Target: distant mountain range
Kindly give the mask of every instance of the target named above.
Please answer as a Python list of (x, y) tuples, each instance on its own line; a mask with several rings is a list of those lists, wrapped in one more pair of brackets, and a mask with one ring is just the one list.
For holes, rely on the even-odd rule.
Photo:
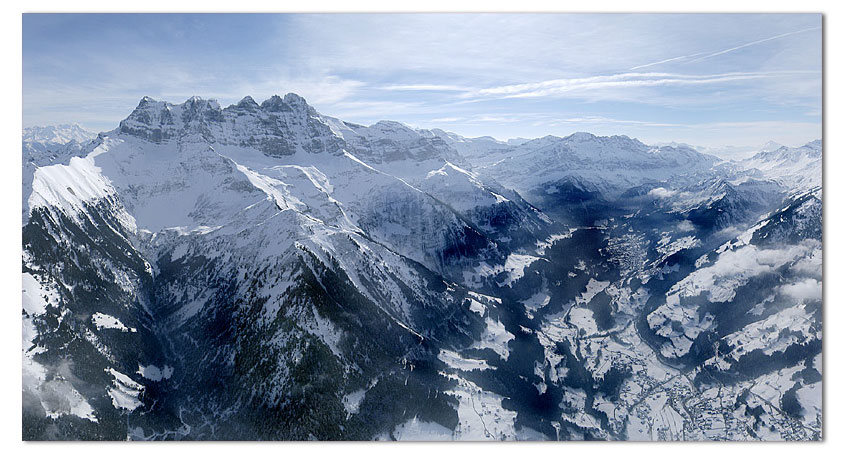
[(28, 143), (57, 144), (63, 145), (72, 142), (85, 142), (94, 138), (96, 134), (86, 130), (77, 124), (63, 124), (63, 125), (39, 127), (32, 127), (24, 128), (23, 133), (23, 142)]

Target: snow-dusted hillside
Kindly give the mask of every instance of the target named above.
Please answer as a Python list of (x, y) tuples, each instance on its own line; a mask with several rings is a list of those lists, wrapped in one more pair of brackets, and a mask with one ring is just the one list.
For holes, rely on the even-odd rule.
[[(597, 137), (586, 133), (513, 142), (416, 129), (388, 120), (364, 127), (319, 114), (299, 96), (292, 94), (258, 103), (249, 97), (228, 107), (195, 96), (180, 105), (146, 98), (115, 128), (83, 143), (52, 144), (24, 141), (23, 313), (24, 439), (808, 439), (820, 437), (820, 385), (821, 189), (800, 191), (808, 181), (820, 181), (820, 167), (805, 165), (820, 146), (760, 154), (755, 166), (726, 163), (682, 145), (652, 147), (625, 136)], [(804, 172), (803, 180), (780, 178)]]
[(22, 174), (23, 194), (22, 214), (23, 224), (28, 219), (29, 211), (27, 200), (32, 191), (33, 176), (37, 168), (57, 164), (67, 164), (72, 157), (87, 154), (90, 150), (88, 143), (97, 135), (83, 130), (76, 125), (55, 127), (38, 127), (28, 128), (24, 130), (22, 146), (22, 154), (23, 170)]
[(760, 170), (766, 178), (782, 182), (789, 187), (802, 190), (820, 187), (822, 183), (822, 140), (816, 140), (799, 147), (793, 148), (782, 146), (775, 148), (769, 146), (770, 150), (764, 149), (751, 157), (739, 163), (746, 168)]

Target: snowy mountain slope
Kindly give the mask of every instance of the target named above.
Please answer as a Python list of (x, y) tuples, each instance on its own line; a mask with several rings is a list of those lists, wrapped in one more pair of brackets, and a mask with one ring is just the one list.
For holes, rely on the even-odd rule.
[(88, 131), (75, 124), (24, 128), (22, 140), (23, 156), (23, 223), (25, 224), (29, 215), (26, 201), (32, 191), (33, 176), (37, 168), (54, 164), (67, 164), (70, 159), (75, 156), (83, 156), (91, 151), (90, 142), (96, 138), (96, 134)]
[[(231, 414), (219, 419), (218, 425), (229, 430), (215, 437), (305, 438), (309, 433), (322, 438), (342, 438), (333, 422), (345, 422), (350, 437), (370, 437), (391, 415), (379, 415), (361, 422), (347, 421), (357, 415), (343, 412), (343, 397), (378, 381), (406, 381), (416, 377), (410, 365), (425, 359), (413, 353), (434, 340), (461, 346), (460, 337), (471, 337), (474, 314), (461, 304), (460, 290), (441, 281), (417, 265), (360, 236), (328, 227), (288, 209), (262, 224), (234, 234), (213, 233), (178, 237), (176, 248), (162, 248), (158, 309), (169, 323), (176, 343), (197, 344), (196, 352), (214, 355), (203, 360), (197, 353), (184, 358), (191, 374), (182, 381), (198, 395), (208, 389), (220, 391), (209, 401), (194, 401), (197, 412), (212, 414), (215, 408), (230, 410)], [(253, 417), (243, 412), (266, 407), (264, 418), (285, 423), (294, 414), (297, 428), (269, 427), (256, 432), (254, 428), (237, 428)], [(382, 390), (367, 391), (356, 412), (368, 413), (384, 399)], [(422, 400), (410, 389), (402, 399), (393, 399), (389, 406), (434, 406), (433, 401)], [(297, 388), (307, 384), (321, 388), (307, 399), (316, 400), (307, 406), (297, 404)], [(307, 359), (307, 363), (280, 361), (267, 363), (267, 359)], [(211, 377), (219, 377), (225, 386), (208, 382)], [(202, 437), (202, 430), (191, 437)]]
[(719, 177), (705, 179), (673, 190), (660, 186), (652, 189), (646, 194), (655, 199), (655, 203), (663, 213), (678, 214), (695, 225), (702, 228), (720, 230), (728, 227), (754, 222), (760, 214), (772, 208), (782, 201), (784, 189), (774, 182), (746, 179), (737, 185)]
[(493, 138), (489, 137), (468, 138), (438, 129), (431, 129), (430, 133), (440, 138), (457, 151), (463, 157), (474, 166), (481, 166), (495, 162), (503, 158), (510, 153), (514, 145), (521, 145), (521, 143), (516, 144), (498, 141)]
[[(145, 98), (120, 126), (74, 152), (34, 164), (23, 235), (25, 438), (140, 439), (807, 439), (820, 437), (820, 190), (783, 197), (792, 187), (679, 146), (654, 148), (625, 137), (601, 138), (585, 134), (512, 143), (411, 128), (386, 120), (366, 128), (321, 115), (294, 94), (257, 103), (249, 97), (228, 108), (196, 97), (178, 105)], [(590, 221), (563, 227), (579, 209)], [(546, 213), (522, 198), (531, 199), (551, 205)]]
[[(439, 270), (444, 266), (442, 256), (447, 249), (474, 242), (491, 246), (488, 241), (479, 238), (474, 229), (455, 217), (449, 208), (432, 199), (404, 181), (417, 173), (424, 175), (435, 165), (441, 166), (440, 154), (415, 156), (412, 152), (402, 159), (395, 157), (383, 161), (372, 154), (351, 154), (344, 149), (354, 150), (355, 145), (346, 143), (336, 133), (338, 121), (321, 117), (292, 94), (279, 101), (282, 107), (266, 102), (254, 112), (244, 112), (242, 105), (255, 106), (244, 102), (221, 111), (224, 119), (236, 116), (232, 121), (216, 122), (217, 114), (203, 114), (189, 121), (200, 125), (188, 128), (187, 131), (201, 131), (200, 137), (224, 135), (224, 139), (211, 139), (217, 152), (254, 171), (279, 166), (315, 167), (326, 177), (332, 189), (330, 197), (342, 202), (346, 211), (357, 222), (361, 220), (368, 225), (367, 231), (415, 258)], [(242, 124), (244, 132), (252, 125), (266, 123), (266, 115), (273, 119), (282, 113), (284, 122), (270, 132), (273, 136), (259, 140), (260, 144), (278, 141), (293, 143), (289, 136), (301, 135), (295, 126), (300, 119), (309, 133), (307, 139), (294, 139), (298, 143), (316, 141), (323, 145), (315, 149), (308, 146), (295, 147), (282, 154), (268, 154), (261, 144), (257, 146), (270, 160), (250, 152), (253, 139), (243, 140), (247, 133), (239, 133)], [(381, 146), (404, 147), (404, 134), (414, 144), (421, 140), (418, 133), (405, 127), (396, 129), (395, 125), (387, 123), (371, 126), (376, 132), (383, 131), (390, 139), (380, 141)], [(410, 221), (393, 218), (378, 211), (394, 206), (400, 209), (400, 214), (431, 214)], [(165, 117), (165, 124), (160, 127), (153, 121), (148, 133), (143, 133), (144, 129), (132, 129), (153, 138), (159, 128), (164, 132), (162, 137), (172, 137)], [(434, 226), (454, 224), (450, 234), (440, 238)], [(331, 145), (338, 147), (328, 155), (344, 155), (345, 159), (339, 160), (320, 155), (321, 151), (330, 149)], [(144, 118), (150, 106), (142, 106), (139, 113), (132, 115)], [(373, 168), (377, 164), (394, 165), (391, 169)], [(418, 229), (426, 230), (424, 224), (430, 225), (425, 235), (416, 235)], [(443, 153), (451, 157), (454, 152), (446, 148)], [(173, 111), (187, 108), (169, 107)], [(381, 153), (385, 149), (379, 148), (374, 151)], [(345, 190), (354, 185), (353, 191)], [(374, 198), (360, 197), (367, 194)], [(213, 106), (209, 112), (217, 112)]]
[(454, 138), (460, 137), (440, 130), (415, 130), (396, 122), (382, 121), (368, 127), (346, 123), (336, 119), (326, 118), (334, 131), (341, 135), (349, 143), (351, 153), (376, 169), (399, 178), (413, 186), (426, 192), (467, 218), (483, 233), (512, 248), (518, 248), (521, 240), (533, 241), (551, 228), (549, 220), (512, 190), (506, 189), (488, 176), (481, 176), (468, 170), (468, 163), (460, 151), (465, 149), (458, 146)]
[(760, 170), (767, 178), (782, 182), (790, 187), (804, 190), (822, 186), (822, 160), (823, 148), (821, 140), (815, 140), (800, 147), (792, 148), (783, 146), (770, 150), (762, 150), (748, 159), (743, 160), (738, 163), (745, 168)]
[(687, 146), (649, 146), (625, 136), (600, 137), (585, 133), (576, 133), (564, 138), (549, 136), (520, 143), (516, 145), (493, 141), (484, 138), (468, 139), (453, 135), (443, 135), (453, 146), (462, 150), (473, 172), (496, 181), (516, 191), (530, 203), (558, 219), (574, 225), (593, 224), (609, 216), (621, 215), (615, 211), (620, 196), (632, 188), (674, 180), (674, 185), (687, 185), (696, 181), (703, 175), (712, 175), (714, 166), (721, 161), (713, 156), (702, 154)]
[(83, 156), (90, 152), (90, 145), (72, 141), (64, 144), (60, 144), (52, 142), (40, 142), (24, 141), (22, 145), (22, 160), (23, 164), (22, 177), (23, 190), (22, 217), (22, 223), (25, 224), (29, 216), (29, 209), (27, 200), (32, 192), (33, 177), (37, 168), (55, 164), (66, 164), (75, 156)]
[[(271, 156), (259, 140), (257, 150), (235, 139), (214, 137), (223, 133), (214, 126), (214, 106), (193, 99), (183, 105), (153, 104), (146, 100), (117, 131), (103, 134), (87, 157), (37, 169), (28, 203), (32, 214), (50, 213), (59, 226), (24, 237), (47, 245), (60, 241), (56, 229), (98, 239), (103, 228), (122, 240), (118, 250), (144, 259), (144, 283), (130, 286), (126, 291), (150, 301), (142, 310), (154, 313), (155, 328), (168, 346), (188, 346), (222, 328), (243, 325), (243, 331), (223, 333), (199, 344), (192, 354), (175, 349), (170, 360), (176, 370), (172, 381), (203, 384), (220, 371), (243, 387), (219, 390), (220, 395), (208, 404), (182, 404), (203, 413), (228, 409), (241, 421), (249, 418), (238, 405), (244, 399), (253, 400), (258, 391), (281, 390), (296, 378), (285, 361), (256, 376), (237, 366), (264, 361), (259, 357), (240, 358), (255, 349), (332, 357), (329, 364), (356, 377), (351, 383), (367, 383), (392, 368), (406, 369), (411, 353), (430, 338), (448, 346), (464, 346), (481, 333), (477, 315), (461, 302), (461, 290), (409, 258), (427, 261), (433, 271), (445, 267), (451, 254), (456, 262), (464, 259), (463, 237), (475, 235), (483, 248), (496, 248), (448, 206), (400, 179), (374, 169), (340, 148), (328, 160), (315, 155), (324, 151), (298, 146), (291, 155)], [(149, 386), (145, 378), (114, 365), (117, 397), (113, 407), (131, 412), (148, 408), (136, 391)], [(277, 429), (268, 435), (248, 428), (217, 437), (269, 437), (302, 438), (317, 428)], [(270, 413), (293, 412), (283, 395), (253, 402), (257, 407), (271, 405)], [(164, 436), (142, 421), (123, 430), (143, 438)], [(380, 428), (382, 418), (357, 424), (363, 438)], [(92, 309), (116, 327), (133, 319)], [(342, 406), (336, 381), (324, 406)], [(187, 422), (171, 408), (166, 406), (160, 419)], [(175, 113), (184, 121), (177, 131), (163, 112)], [(321, 438), (338, 437), (336, 427), (319, 429)], [(212, 430), (195, 430), (192, 437), (215, 437)], [(110, 223), (100, 221), (102, 210), (113, 217)], [(94, 416), (110, 415), (94, 404)], [(57, 272), (57, 281), (67, 283), (72, 279)], [(148, 110), (162, 115), (163, 120), (147, 117)], [(352, 347), (362, 342), (370, 347), (360, 352)], [(191, 363), (212, 354), (213, 362)], [(411, 406), (414, 396), (411, 392), (402, 406)], [(70, 245), (85, 249), (84, 242), (73, 240)], [(118, 266), (96, 261), (108, 271)], [(38, 259), (60, 266), (61, 260)], [(113, 386), (98, 384), (103, 393)], [(359, 409), (369, 409), (365, 399)]]
[[(588, 182), (607, 195), (617, 194), (626, 189), (650, 181), (661, 181), (676, 175), (707, 169), (717, 162), (717, 158), (701, 154), (689, 148), (679, 147), (650, 147), (636, 140), (625, 136), (599, 137), (586, 133), (576, 133), (563, 138), (549, 136), (519, 145), (505, 160), (483, 166), (485, 170), (504, 184), (522, 192), (532, 192), (538, 187), (573, 176)], [(548, 186), (545, 192), (553, 191), (553, 187)], [(507, 169), (520, 169), (518, 173)]]
[(698, 146), (674, 142), (660, 143), (655, 143), (651, 145), (660, 146), (666, 145), (673, 146), (684, 146), (691, 147), (700, 152), (709, 155), (714, 155), (726, 161), (740, 161), (748, 158), (760, 152), (773, 151), (783, 146), (775, 141), (769, 141), (761, 146), (735, 146), (731, 145), (719, 146)]
[[(819, 398), (817, 389), (810, 385), (817, 380), (815, 360), (821, 349), (822, 250), (821, 243), (819, 201), (812, 192), (790, 200), (746, 231), (696, 260), (693, 270), (669, 287), (659, 287), (663, 295), (655, 295), (646, 311), (646, 322), (654, 337), (647, 337), (662, 357), (679, 360), (701, 370), (708, 378), (701, 381), (742, 384), (784, 368), (793, 368), (792, 382), (777, 385), (785, 412), (798, 419), (801, 415), (807, 418), (803, 424), (816, 430), (821, 415), (808, 404)], [(789, 405), (785, 400), (786, 391), (793, 394), (799, 391), (803, 398)], [(791, 216), (798, 213), (799, 221)]]
[(438, 136), (426, 130), (415, 130), (398, 122), (388, 121), (380, 121), (368, 127), (336, 121), (333, 123), (340, 126), (337, 130), (350, 147), (350, 151), (365, 161), (374, 164), (382, 164), (405, 160), (420, 161), (435, 159), (449, 160), (459, 164), (462, 160), (461, 155)]
[(155, 328), (156, 323), (149, 310), (150, 302), (143, 290), (153, 278), (150, 264), (133, 248), (126, 220), (114, 215), (124, 213), (117, 198), (107, 196), (85, 206), (84, 212), (73, 216), (56, 206), (36, 206), (23, 230), (24, 301), (46, 297), (45, 305), (28, 310), (24, 322), (28, 341), (24, 347), (24, 439), (43, 438), (46, 431), (54, 439), (124, 439), (126, 414), (141, 407), (146, 408), (162, 398), (162, 385), (153, 381), (136, 382), (126, 375), (138, 376), (141, 366), (166, 367), (166, 351)]

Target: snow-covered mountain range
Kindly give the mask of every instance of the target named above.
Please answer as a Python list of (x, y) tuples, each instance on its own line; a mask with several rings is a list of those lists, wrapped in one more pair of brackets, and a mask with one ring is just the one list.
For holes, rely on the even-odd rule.
[(97, 134), (86, 130), (77, 124), (64, 124), (62, 125), (39, 127), (29, 127), (23, 129), (22, 139), (24, 143), (30, 143), (53, 144), (64, 145), (73, 142), (83, 143), (94, 138)]
[(775, 144), (767, 149), (763, 149), (751, 157), (740, 162), (744, 168), (760, 170), (765, 178), (782, 182), (788, 187), (803, 190), (822, 186), (822, 144), (820, 140), (816, 140), (796, 148), (792, 148)]
[(506, 142), (415, 128), (387, 120), (365, 127), (320, 114), (295, 93), (258, 103), (249, 97), (228, 107), (196, 96), (178, 105), (146, 98), (114, 130), (94, 135), (66, 127), (25, 130), (23, 144), (23, 415), (25, 439), (763, 439), (815, 439), (821, 437), (822, 146), (819, 140), (802, 147), (763, 150), (748, 160), (728, 162), (681, 144), (651, 146), (625, 136), (599, 137), (587, 133)]

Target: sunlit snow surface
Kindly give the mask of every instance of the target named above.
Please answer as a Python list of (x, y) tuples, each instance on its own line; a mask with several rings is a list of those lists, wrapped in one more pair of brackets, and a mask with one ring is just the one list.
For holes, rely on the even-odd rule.
[(108, 395), (111, 397), (114, 407), (124, 409), (131, 411), (141, 406), (140, 396), (144, 389), (144, 387), (124, 374), (119, 372), (112, 368), (107, 370), (113, 377), (113, 387), (108, 390)]
[(113, 316), (108, 315), (101, 313), (96, 313), (91, 317), (94, 323), (98, 329), (114, 329), (119, 330), (123, 332), (136, 332), (136, 328), (127, 327), (118, 319)]
[(67, 381), (59, 376), (48, 379), (46, 368), (37, 362), (32, 356), (42, 350), (33, 344), (37, 333), (31, 318), (44, 313), (48, 305), (58, 305), (59, 299), (57, 292), (45, 286), (29, 273), (23, 273), (23, 307), (24, 311), (23, 322), (23, 387), (35, 395), (39, 400), (48, 417), (53, 418), (66, 414), (74, 415), (97, 423), (94, 410), (84, 397)]

